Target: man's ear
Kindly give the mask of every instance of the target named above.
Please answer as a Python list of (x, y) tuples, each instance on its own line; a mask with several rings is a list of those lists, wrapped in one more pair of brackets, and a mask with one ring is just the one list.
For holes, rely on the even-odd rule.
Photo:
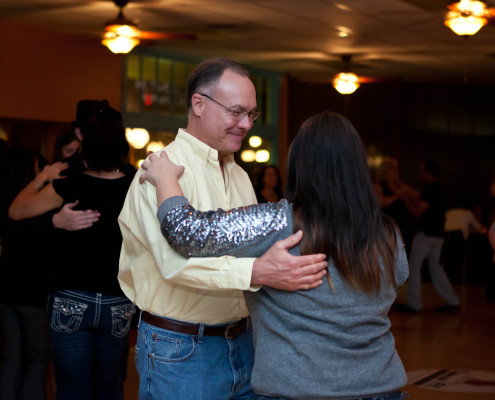
[(191, 101), (191, 107), (193, 114), (199, 117), (202, 115), (204, 108), (205, 102), (203, 97), (199, 94), (196, 93), (192, 96)]

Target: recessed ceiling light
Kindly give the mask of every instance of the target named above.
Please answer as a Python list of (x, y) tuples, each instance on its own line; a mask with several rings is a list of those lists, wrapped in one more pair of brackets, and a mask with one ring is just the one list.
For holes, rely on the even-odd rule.
[(346, 5), (345, 5), (341, 3), (336, 3), (335, 6), (340, 9), (346, 11), (352, 11), (352, 9)]
[(348, 37), (352, 32), (352, 30), (344, 26), (336, 26), (336, 28), (338, 31), (338, 36), (341, 37)]

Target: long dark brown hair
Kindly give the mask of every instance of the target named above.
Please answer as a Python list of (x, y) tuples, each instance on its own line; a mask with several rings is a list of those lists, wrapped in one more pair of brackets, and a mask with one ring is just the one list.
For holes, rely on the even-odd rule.
[(379, 264), (383, 263), (386, 282), (395, 283), (394, 264), (396, 244), (396, 231), (394, 223), (381, 212), (379, 203), (370, 178), (365, 149), (357, 131), (347, 119), (335, 113), (324, 112), (311, 117), (303, 123), (291, 146), (288, 163), (285, 196), (294, 206), (295, 230), (302, 229), (304, 233), (301, 249), (303, 254), (324, 253), (333, 261), (342, 278), (357, 289), (361, 289), (368, 293), (380, 291), (382, 270)]

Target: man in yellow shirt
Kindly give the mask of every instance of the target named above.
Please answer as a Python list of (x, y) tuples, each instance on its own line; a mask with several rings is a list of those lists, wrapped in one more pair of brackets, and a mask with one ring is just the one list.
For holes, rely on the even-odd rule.
[[(149, 398), (183, 400), (214, 399), (254, 399), (250, 384), (253, 355), (252, 339), (248, 314), (242, 290), (256, 290), (261, 284), (287, 290), (308, 289), (319, 285), (325, 273), (326, 262), (323, 254), (293, 257), (286, 251), (300, 240), (300, 235), (295, 235), (274, 245), (260, 258), (237, 258), (226, 256), (215, 258), (183, 258), (173, 251), (161, 234), (158, 220), (155, 187), (148, 183), (139, 184), (140, 169), (129, 190), (126, 201), (119, 217), (123, 240), (118, 279), (125, 294), (142, 310), (136, 347), (136, 364), (140, 378), (139, 399)], [(175, 140), (166, 149), (169, 158), (177, 164), (186, 166), (179, 183), (185, 195), (193, 206), (200, 210), (225, 209), (256, 203), (256, 197), (248, 176), (234, 161), (233, 153), (239, 150), (243, 140), (258, 116), (255, 89), (246, 70), (232, 60), (221, 58), (205, 60), (188, 76), (187, 99), (189, 111), (187, 129), (180, 129)]]

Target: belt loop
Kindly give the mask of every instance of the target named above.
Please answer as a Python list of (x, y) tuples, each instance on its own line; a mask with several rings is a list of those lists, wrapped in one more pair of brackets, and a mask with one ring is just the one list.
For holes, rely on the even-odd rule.
[(198, 343), (201, 344), (203, 340), (204, 324), (200, 323), (199, 325), (198, 338)]
[(137, 327), (138, 328), (139, 328), (141, 324), (143, 311), (140, 311), (139, 316)]

